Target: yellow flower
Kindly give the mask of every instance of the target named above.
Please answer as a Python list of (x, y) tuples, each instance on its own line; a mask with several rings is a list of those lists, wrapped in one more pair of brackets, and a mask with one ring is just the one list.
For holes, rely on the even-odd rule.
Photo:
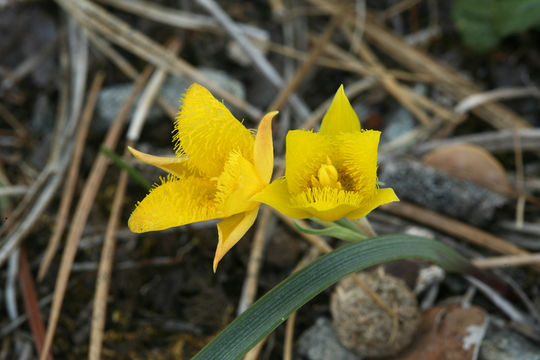
[(225, 219), (217, 224), (219, 238), (213, 265), (214, 272), (220, 260), (240, 239), (254, 223), (260, 206), (259, 202), (249, 200), (269, 184), (273, 169), (273, 150), (271, 120), (278, 112), (270, 112), (261, 120), (255, 139), (249, 130), (229, 112), (223, 104), (214, 98), (208, 90), (197, 84), (193, 84), (185, 94), (182, 107), (175, 123), (174, 136), (176, 157), (157, 157), (129, 148), (133, 155), (141, 161), (164, 170), (170, 174), (141, 201), (131, 215), (128, 224), (131, 231), (136, 232), (156, 231), (200, 221), (219, 218)]
[(391, 188), (379, 189), (377, 185), (377, 151), (380, 131), (362, 130), (357, 116), (340, 86), (323, 120), (319, 133), (302, 130), (289, 131), (286, 141), (286, 168), (285, 177), (276, 180), (252, 199), (268, 204), (288, 216), (295, 218), (315, 217), (328, 221), (334, 221), (344, 217), (355, 219), (363, 217), (380, 205), (399, 200)]

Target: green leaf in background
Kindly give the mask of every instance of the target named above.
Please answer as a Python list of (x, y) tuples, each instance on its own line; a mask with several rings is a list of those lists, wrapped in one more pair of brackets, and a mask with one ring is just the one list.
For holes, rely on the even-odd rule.
[(293, 274), (270, 291), (236, 319), (199, 352), (193, 359), (198, 360), (227, 360), (240, 359), (250, 349), (288, 318), (287, 317), (315, 296), (345, 276), (368, 267), (391, 260), (406, 258), (419, 258), (426, 259), (438, 264), (447, 271), (455, 271), (468, 272), (473, 268), (468, 261), (452, 249), (443, 244), (436, 241), (411, 235), (400, 234), (381, 236), (350, 244), (337, 249), (326, 255), (321, 257), (301, 270)]
[(540, 0), (455, 0), (453, 8), (453, 19), (463, 38), (466, 45), (473, 50), (480, 52), (489, 50), (495, 46), (503, 37), (520, 32), (535, 26), (540, 25)]
[[(295, 222), (295, 227), (301, 231), (310, 234), (322, 236), (329, 236), (343, 240), (353, 242), (364, 240), (368, 237), (356, 231), (354, 231), (349, 228), (341, 226), (333, 222), (327, 222), (325, 220), (323, 225), (328, 226), (322, 229), (318, 229), (306, 228), (299, 225)], [(323, 221), (316, 221), (322, 223)]]
[(108, 157), (119, 167), (124, 170), (138, 183), (147, 190), (151, 189), (151, 185), (137, 170), (127, 163), (118, 155), (114, 152), (107, 148), (108, 147), (101, 146), (100, 151)]

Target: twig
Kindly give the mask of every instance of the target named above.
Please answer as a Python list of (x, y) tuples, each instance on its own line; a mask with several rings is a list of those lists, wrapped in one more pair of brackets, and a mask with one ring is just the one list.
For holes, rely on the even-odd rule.
[(518, 88), (500, 88), (489, 91), (470, 95), (463, 99), (455, 106), (454, 111), (459, 114), (464, 114), (481, 105), (495, 101), (525, 97), (533, 97), (540, 98), (540, 91), (537, 87), (532, 87)]
[(211, 89), (216, 94), (254, 119), (260, 119), (262, 115), (261, 111), (222, 88), (214, 81), (209, 78), (203, 73), (182, 59), (172, 54), (165, 48), (142, 33), (134, 29), (96, 4), (87, 0), (78, 0), (74, 2), (67, 0), (56, 0), (62, 7), (66, 11), (76, 19), (81, 26), (104, 36), (115, 43), (158, 67), (165, 68), (169, 72), (179, 76), (187, 76)]
[(480, 146), (491, 152), (495, 152), (510, 151), (515, 149), (515, 136), (519, 136), (520, 148), (525, 151), (540, 150), (540, 129), (506, 129), (502, 130), (460, 136), (447, 139), (435, 140), (424, 143), (414, 148), (412, 152), (416, 155), (421, 155), (439, 147), (459, 143), (468, 143)]
[[(516, 131), (514, 133), (514, 155), (515, 163), (516, 181), (515, 188), (519, 194), (523, 194), (524, 184), (524, 169), (522, 149), (519, 136)], [(525, 200), (525, 196), (519, 195), (517, 200), (515, 217), (516, 227), (522, 227), (524, 222)]]
[[(26, 193), (24, 197), (3, 224), (0, 230), (0, 235), (10, 232), (18, 219), (19, 219), (32, 203), (37, 196), (42, 193), (42, 189), (53, 174), (54, 170), (51, 166), (46, 166), (40, 173), (36, 180), (32, 184), (29, 189)], [(2, 245), (4, 242), (0, 241), (0, 253), (2, 253)], [(2, 256), (0, 255), (0, 265), (2, 264)]]
[(512, 304), (498, 293), (490, 287), (484, 283), (470, 276), (466, 276), (467, 280), (476, 287), (485, 295), (500, 309), (511, 319), (519, 323), (524, 323), (530, 325), (530, 322), (526, 316)]
[(530, 253), (532, 254), (513, 255), (493, 257), (473, 259), (471, 262), (476, 266), (480, 268), (485, 268), (487, 269), (492, 268), (507, 267), (529, 265), (536, 264), (540, 264), (540, 253)]
[(88, 67), (88, 49), (86, 36), (84, 32), (75, 25), (70, 17), (68, 24), (69, 59), (71, 84), (70, 88), (71, 92), (70, 102), (69, 117), (66, 118), (67, 110), (61, 109), (56, 124), (55, 135), (53, 145), (53, 149), (50, 155), (50, 161), (55, 161), (59, 156), (66, 143), (71, 141), (72, 136), (75, 132), (79, 121), (84, 101), (84, 96), (86, 88), (87, 73)]
[(81, 123), (79, 127), (75, 142), (75, 147), (73, 156), (65, 185), (65, 190), (63, 194), (58, 213), (56, 225), (49, 241), (42, 261), (39, 268), (37, 280), (41, 281), (45, 275), (57, 250), (66, 224), (69, 217), (69, 212), (76, 186), (82, 157), (86, 142), (86, 139), (99, 93), (105, 77), (104, 72), (98, 72), (94, 79), (90, 89), (86, 105), (83, 112)]
[[(376, 16), (368, 12), (364, 34), (371, 42), (395, 60), (412, 71), (430, 75), (435, 79), (434, 85), (453, 98), (458, 101), (470, 95), (481, 92), (472, 82), (461, 75), (454, 69), (438, 61), (427, 54), (413, 47), (401, 38), (376, 22)], [(497, 103), (488, 103), (473, 109), (473, 113), (497, 129), (519, 127), (531, 128), (529, 123), (506, 107)], [(324, 0), (308, 0), (312, 3), (329, 13), (334, 13), (338, 11), (331, 3)], [(352, 10), (346, 14), (349, 22), (354, 21), (352, 17), (354, 13)], [(448, 125), (454, 127), (456, 123)]]
[[(391, 94), (406, 108), (421, 122), (425, 125), (429, 124), (431, 120), (426, 113), (421, 110), (414, 101), (411, 101), (411, 97), (407, 91), (398, 83), (394, 77), (390, 75), (378, 60), (370, 49), (363, 42), (359, 42), (356, 47), (358, 52), (366, 62), (375, 67), (376, 71), (375, 74), (384, 86), (387, 91)], [(346, 31), (346, 32), (352, 40), (350, 35), (350, 31)]]
[[(94, 299), (89, 351), (89, 360), (100, 360), (101, 354), (106, 316), (107, 302), (114, 259), (114, 255), (116, 244), (117, 233), (128, 180), (128, 173), (124, 168), (120, 174), (104, 240), (96, 282), (96, 289)], [(127, 160), (130, 155), (128, 150), (128, 146), (134, 146), (139, 137), (147, 115), (154, 100), (166, 76), (166, 71), (161, 68), (156, 70), (142, 93), (126, 135), (127, 139), (127, 145), (124, 151), (123, 159)], [(181, 44), (178, 40), (168, 42), (168, 47), (172, 53), (176, 53), (179, 49)]]
[[(44, 352), (39, 360), (45, 360), (45, 356), (49, 353), (58, 321), (70, 273), (71, 267), (77, 251), (78, 245), (94, 200), (108, 165), (108, 159), (105, 155), (100, 153), (95, 161), (83, 190), (72, 221), (72, 226), (67, 238), (55, 287), (55, 295), (51, 309), (44, 348)], [(136, 96), (140, 91), (148, 79), (152, 71), (152, 67), (148, 66), (136, 82), (130, 95), (119, 112), (113, 124), (110, 128), (103, 143), (103, 145), (109, 148), (114, 148), (119, 138), (124, 125), (124, 121), (130, 111)]]
[(26, 194), (29, 190), (29, 187), (24, 185), (14, 185), (5, 187), (7, 186), (0, 187), (0, 197), (18, 196)]
[[(197, 3), (203, 7), (207, 11), (220, 23), (229, 34), (240, 46), (253, 61), (258, 70), (268, 79), (273, 86), (279, 89), (284, 85), (283, 79), (271, 64), (253, 44), (247, 39), (238, 26), (219, 5), (212, 0), (197, 0)], [(309, 109), (300, 99), (297, 95), (293, 93), (288, 100), (292, 108), (298, 117), (302, 121), (308, 117), (310, 113)]]
[[(179, 10), (175, 8), (163, 6), (149, 1), (131, 0), (98, 0), (101, 2), (142, 17), (150, 19), (159, 23), (168, 25), (184, 29), (204, 31), (217, 31), (221, 28), (217, 21), (211, 17)], [(248, 37), (253, 26), (240, 24), (238, 25)]]
[[(31, 188), (39, 190), (39, 196), (34, 203), (32, 208), (28, 212), (24, 218), (16, 228), (5, 238), (0, 241), (0, 266), (4, 263), (10, 254), (30, 231), (35, 223), (51, 201), (64, 177), (64, 173), (67, 167), (72, 151), (72, 146), (68, 147), (60, 159), (58, 165), (54, 167), (49, 166), (42, 172), (43, 178), (43, 183)], [(14, 217), (10, 217), (5, 223), (3, 229), (10, 229), (15, 221), (10, 221)], [(31, 195), (31, 190), (27, 195)], [(39, 178), (36, 183), (40, 182)]]
[[(397, 203), (383, 205), (382, 210), (387, 211), (391, 213), (429, 226), (476, 245), (489, 249), (498, 253), (518, 255), (530, 255), (527, 251), (487, 232), (448, 217), (404, 201)], [(540, 265), (530, 266), (537, 271), (540, 271)]]
[[(88, 37), (93, 45), (108, 58), (128, 77), (134, 80), (139, 76), (139, 72), (133, 67), (129, 61), (113, 48), (110, 43), (103, 39), (99, 36), (92, 32), (88, 32)], [(177, 112), (176, 108), (172, 107), (161, 95), (158, 95), (157, 102), (158, 104), (173, 121), (176, 118)]]
[[(33, 336), (37, 352), (37, 354), (41, 354), (43, 347), (45, 331), (43, 320), (37, 298), (35, 286), (28, 262), (26, 252), (21, 246), (19, 262), (19, 282), (24, 301), (24, 303), (30, 326)], [(47, 360), (52, 360), (52, 356), (48, 355)]]
[[(114, 198), (104, 243), (102, 248), (101, 257), (98, 273), (96, 279), (96, 289), (94, 299), (89, 351), (89, 360), (99, 360), (101, 357), (101, 353), (103, 338), (103, 332), (105, 325), (107, 302), (115, 251), (116, 241), (116, 233), (120, 219), (121, 212), (127, 185), (128, 175), (126, 171), (121, 171)], [(127, 147), (124, 156), (127, 157), (128, 153)]]
[(294, 335), (294, 327), (296, 319), (297, 312), (293, 312), (289, 317), (286, 322), (285, 335), (283, 353), (283, 360), (292, 360), (293, 347)]
[(319, 39), (315, 47), (313, 48), (304, 62), (296, 72), (293, 77), (286, 86), (282, 88), (272, 103), (268, 108), (269, 111), (280, 110), (285, 104), (290, 95), (297, 89), (301, 82), (315, 63), (318, 57), (321, 55), (339, 24), (341, 20), (341, 14), (335, 14), (323, 34)]
[(254, 237), (246, 273), (246, 279), (243, 285), (238, 307), (238, 314), (243, 313), (253, 302), (256, 296), (259, 272), (261, 267), (266, 238), (268, 235), (268, 230), (272, 213), (269, 207), (264, 207), (258, 220), (257, 225), (257, 230)]
[[(167, 75), (166, 69), (162, 68), (158, 68), (149, 80), (148, 85), (141, 94), (141, 98), (134, 113), (130, 126), (127, 133), (126, 138), (129, 141), (135, 142), (139, 139), (145, 119), (149, 111), (151, 106), (155, 100)], [(181, 46), (181, 42), (177, 39), (172, 39), (167, 46), (167, 47), (172, 54), (177, 54)]]
[(17, 247), (10, 255), (8, 261), (6, 276), (5, 289), (4, 297), (6, 305), (6, 311), (8, 316), (11, 320), (15, 319), (18, 315), (16, 284), (16, 282), (18, 271), (19, 254), (20, 252)]
[(93, 32), (88, 32), (88, 38), (94, 47), (96, 47), (101, 53), (107, 57), (127, 76), (132, 79), (135, 79), (140, 73), (130, 64), (128, 60), (113, 48), (108, 42), (98, 35)]

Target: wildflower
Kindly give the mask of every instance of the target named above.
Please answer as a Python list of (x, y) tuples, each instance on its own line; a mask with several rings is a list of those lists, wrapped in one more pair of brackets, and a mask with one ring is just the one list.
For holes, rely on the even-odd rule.
[(214, 272), (220, 260), (240, 239), (248, 230), (255, 220), (261, 203), (249, 200), (269, 184), (273, 169), (273, 150), (271, 120), (278, 112), (270, 112), (261, 120), (255, 139), (249, 130), (229, 112), (226, 107), (212, 96), (208, 90), (197, 84), (193, 84), (185, 94), (182, 107), (175, 122), (174, 135), (176, 157), (157, 157), (129, 148), (133, 155), (141, 161), (164, 170), (170, 174), (142, 200), (138, 203), (129, 220), (129, 228), (134, 232), (156, 231), (200, 221), (219, 218), (225, 219), (217, 224), (219, 238), (213, 265)]
[(377, 185), (377, 151), (380, 131), (361, 130), (359, 119), (350, 104), (341, 86), (338, 90), (329, 109), (324, 117), (318, 133), (302, 130), (289, 131), (286, 141), (286, 168), (285, 177), (276, 180), (252, 199), (270, 205), (286, 215), (295, 218), (317, 217), (327, 221), (334, 221), (344, 217), (355, 219), (363, 217), (380, 205), (399, 200), (391, 188), (379, 189)]

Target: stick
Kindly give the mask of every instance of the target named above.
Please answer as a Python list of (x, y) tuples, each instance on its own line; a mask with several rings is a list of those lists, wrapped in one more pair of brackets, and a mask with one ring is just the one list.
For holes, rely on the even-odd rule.
[[(26, 252), (22, 246), (21, 249), (19, 259), (19, 283), (23, 296), (25, 308), (27, 313), (31, 330), (34, 338), (36, 350), (40, 356), (42, 352), (45, 334), (45, 330), (41, 312), (37, 299), (35, 286), (29, 266)], [(52, 360), (52, 356), (48, 355), (47, 360)]]
[(106, 37), (111, 41), (151, 63), (157, 67), (161, 67), (178, 76), (187, 76), (194, 81), (198, 82), (212, 90), (216, 94), (254, 119), (262, 118), (262, 112), (258, 109), (220, 87), (217, 83), (209, 78), (203, 73), (184, 60), (173, 55), (164, 47), (139, 31), (134, 29), (96, 4), (87, 0), (56, 0), (62, 8), (76, 19), (82, 27), (100, 34)]
[[(104, 154), (99, 153), (82, 192), (79, 202), (74, 214), (70, 231), (67, 238), (55, 287), (55, 294), (50, 314), (43, 353), (39, 360), (45, 360), (46, 355), (49, 353), (58, 321), (71, 269), (77, 250), (79, 242), (91, 209), (94, 200), (108, 165), (108, 159)], [(114, 148), (119, 138), (124, 125), (124, 121), (128, 114), (136, 97), (149, 77), (152, 71), (152, 67), (148, 65), (142, 75), (138, 78), (130, 95), (119, 112), (113, 124), (109, 130), (102, 145), (109, 148)]]
[[(398, 202), (400, 203), (395, 203), (384, 205), (380, 209), (391, 213), (426, 225), (476, 245), (489, 249), (498, 253), (516, 255), (530, 255), (527, 251), (502, 239), (484, 231), (451, 218), (412, 204), (402, 201)], [(530, 265), (535, 271), (540, 271), (540, 265)]]
[[(239, 27), (218, 4), (211, 0), (197, 0), (197, 3), (203, 7), (207, 11), (222, 25), (229, 34), (240, 46), (253, 61), (258, 70), (266, 77), (275, 88), (280, 89), (284, 84), (284, 80), (266, 58), (262, 54), (244, 35)], [(288, 100), (292, 108), (298, 117), (302, 121), (308, 117), (310, 113), (309, 109), (300, 99), (297, 95), (293, 93)]]
[(74, 195), (82, 157), (86, 142), (86, 139), (99, 93), (106, 75), (102, 72), (98, 72), (93, 81), (82, 117), (81, 124), (79, 128), (75, 142), (75, 148), (67, 178), (64, 191), (58, 212), (56, 225), (53, 233), (49, 241), (42, 261), (39, 268), (38, 275), (38, 282), (43, 279), (58, 248), (66, 224), (69, 217), (69, 212), (72, 200)]
[(301, 82), (315, 63), (318, 57), (321, 55), (339, 24), (342, 14), (337, 14), (332, 17), (330, 24), (318, 41), (315, 47), (312, 49), (307, 58), (296, 72), (293, 77), (286, 86), (282, 88), (280, 92), (276, 97), (273, 102), (268, 108), (269, 111), (277, 110), (281, 110), (293, 92), (297, 89)]

